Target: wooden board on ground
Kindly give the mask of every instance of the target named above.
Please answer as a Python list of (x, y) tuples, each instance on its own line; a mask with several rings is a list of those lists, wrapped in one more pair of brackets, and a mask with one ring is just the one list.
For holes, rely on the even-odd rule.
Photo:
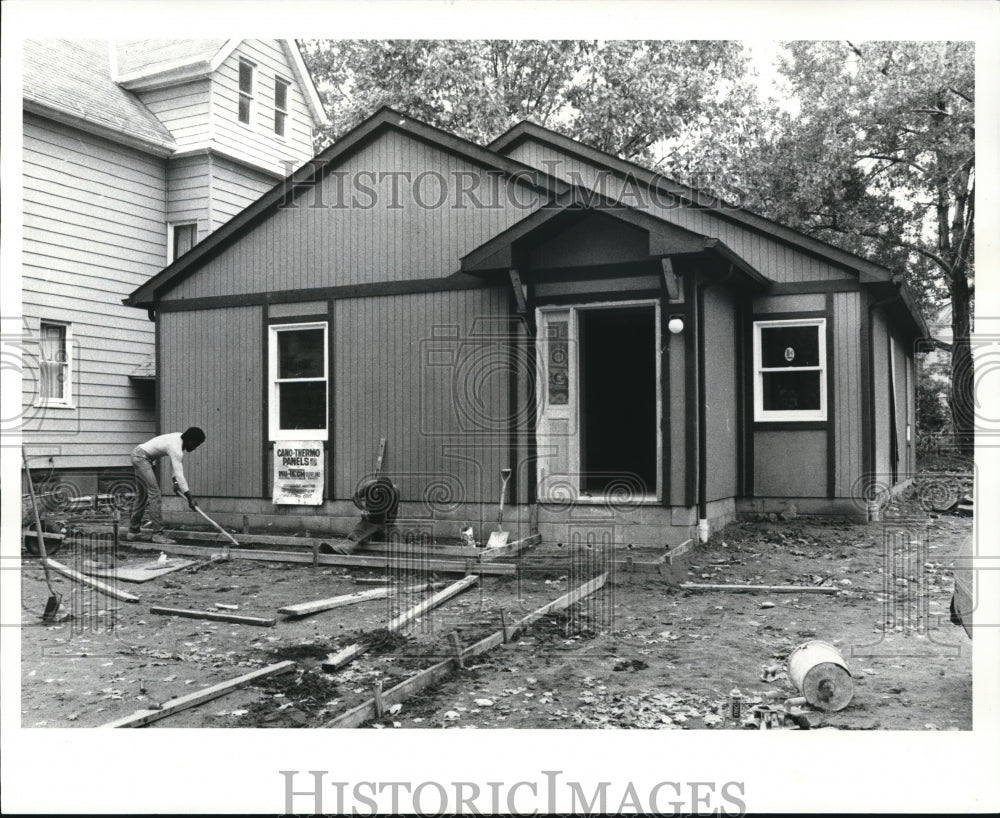
[(138, 602), (140, 597), (108, 585), (96, 579), (81, 574), (50, 558), (47, 561), (48, 566), (62, 575), (79, 583), (87, 585), (107, 595), (119, 600), (131, 602)]
[(101, 725), (106, 728), (141, 727), (150, 723), (167, 717), (181, 711), (220, 697), (232, 691), (248, 685), (259, 679), (289, 671), (295, 666), (295, 661), (287, 660), (251, 672), (232, 680), (220, 683), (210, 687), (164, 703), (161, 709), (153, 710), (140, 710), (129, 716)]
[(226, 622), (228, 623), (243, 624), (269, 627), (276, 624), (276, 619), (246, 616), (216, 612), (189, 610), (152, 606), (149, 613)]
[(828, 594), (835, 594), (839, 591), (836, 587), (822, 586), (800, 586), (766, 585), (713, 584), (681, 583), (678, 587), (682, 590), (693, 591), (753, 592), (775, 593)]
[(402, 587), (387, 584), (383, 587), (348, 594), (326, 599), (286, 606), (278, 609), (278, 613), (293, 616), (300, 616), (355, 604), (369, 600), (385, 598), (393, 593), (414, 593), (428, 587), (426, 583)]
[[(345, 555), (304, 553), (297, 551), (264, 551), (230, 548), (229, 553), (231, 559), (272, 562), (286, 562), (350, 567), (391, 568), (394, 573), (409, 571), (425, 574), (429, 572), (499, 575), (514, 575), (518, 567), (512, 563), (484, 563), (473, 560), (442, 559), (415, 557)], [(133, 542), (131, 546), (137, 550), (161, 551), (167, 554), (207, 558), (214, 550), (203, 546), (156, 544)]]
[[(386, 630), (390, 632), (397, 632), (414, 620), (466, 589), (478, 581), (478, 576), (472, 575), (453, 583), (392, 620), (386, 626)], [(324, 671), (330, 672), (339, 669), (367, 650), (367, 643), (360, 642), (349, 645), (336, 653), (329, 655), (322, 665)]]
[(464, 649), (456, 656), (442, 661), (412, 676), (387, 691), (380, 691), (377, 705), (374, 697), (324, 724), (325, 728), (348, 728), (357, 727), (378, 716), (379, 706), (383, 709), (394, 704), (400, 704), (411, 696), (442, 680), (455, 671), (468, 659), (492, 649), (513, 638), (515, 634), (549, 613), (567, 608), (604, 586), (608, 574), (602, 574), (543, 606), (517, 622), (512, 633), (505, 635), (502, 631), (494, 633)]
[(195, 564), (195, 560), (172, 560), (163, 566), (155, 560), (141, 563), (131, 564), (114, 568), (84, 568), (82, 572), (88, 575), (125, 581), (135, 583), (143, 583), (188, 567)]

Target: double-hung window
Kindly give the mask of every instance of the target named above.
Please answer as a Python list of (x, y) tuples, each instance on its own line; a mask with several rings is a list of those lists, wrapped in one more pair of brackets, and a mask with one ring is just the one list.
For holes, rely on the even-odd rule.
[(274, 133), (278, 136), (284, 138), (286, 134), (288, 122), (289, 88), (291, 84), (287, 81), (279, 77), (275, 77), (274, 112)]
[(39, 360), (40, 374), (39, 393), (37, 399), (39, 405), (68, 407), (72, 405), (72, 381), (71, 330), (69, 324), (47, 321), (40, 322)]
[(327, 322), (310, 323), (274, 325), (270, 326), (269, 345), (269, 428), (271, 440), (328, 440), (328, 393)]
[(827, 415), (826, 372), (827, 368), (825, 335), (826, 320), (822, 318), (754, 321), (753, 349), (755, 378), (754, 393), (754, 420), (759, 421), (826, 421)]
[(239, 60), (239, 67), (238, 92), (239, 96), (238, 105), (238, 116), (239, 122), (250, 125), (252, 121), (255, 90), (255, 65), (247, 60)]

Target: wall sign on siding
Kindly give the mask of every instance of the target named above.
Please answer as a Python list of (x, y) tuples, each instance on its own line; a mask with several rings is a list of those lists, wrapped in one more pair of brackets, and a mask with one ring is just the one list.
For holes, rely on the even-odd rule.
[(323, 441), (306, 441), (279, 441), (275, 444), (274, 455), (273, 503), (277, 505), (322, 505), (324, 478), (324, 460)]

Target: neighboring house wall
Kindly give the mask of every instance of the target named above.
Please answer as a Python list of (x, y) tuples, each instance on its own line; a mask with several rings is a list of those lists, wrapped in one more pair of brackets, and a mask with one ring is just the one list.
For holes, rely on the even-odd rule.
[(212, 114), (210, 103), (212, 82), (208, 77), (183, 84), (138, 92), (137, 96), (169, 131), (177, 143), (177, 149), (182, 150), (197, 145), (203, 145), (211, 138), (212, 128)]
[(211, 159), (211, 196), (210, 200), (211, 218), (210, 230), (216, 230), (255, 201), (274, 186), (280, 180), (274, 176), (249, 166), (237, 163), (223, 156), (213, 155)]
[[(216, 145), (233, 156), (264, 167), (283, 178), (313, 155), (313, 120), (291, 64), (279, 41), (244, 40), (223, 62), (211, 78), (212, 134)], [(254, 64), (254, 94), (250, 124), (239, 122), (239, 66), (241, 58)], [(290, 82), (286, 134), (284, 138), (276, 137), (274, 129), (275, 85), (276, 76)]]
[(26, 379), (24, 399), (31, 419), (24, 442), (30, 454), (56, 454), (59, 468), (86, 468), (127, 463), (131, 448), (154, 432), (152, 405), (128, 376), (140, 360), (154, 351), (154, 326), (143, 312), (122, 305), (122, 299), (162, 267), (165, 251), (165, 161), (26, 113), (24, 121), (23, 242), (23, 314), (30, 330), (37, 333), (40, 319), (65, 322), (71, 325), (73, 365), (73, 408), (31, 409), (30, 379)]

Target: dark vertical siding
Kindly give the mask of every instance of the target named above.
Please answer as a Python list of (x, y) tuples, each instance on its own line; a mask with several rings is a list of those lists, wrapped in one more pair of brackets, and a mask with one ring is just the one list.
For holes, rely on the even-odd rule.
[[(292, 207), (284, 207), (169, 293), (171, 299), (444, 277), (457, 271), (461, 257), (527, 215), (544, 200), (524, 187), (519, 197), (532, 203), (530, 209), (511, 206), (503, 183), (479, 167), (399, 132), (388, 132), (348, 160), (315, 191), (305, 191)], [(476, 207), (468, 196), (459, 196), (456, 180), (464, 173), (476, 173), (482, 185), (476, 195), (486, 204), (494, 200), (504, 203), (502, 208)], [(376, 183), (369, 174), (409, 172), (411, 182), (395, 176), (399, 191), (394, 204), (391, 175)], [(449, 198), (438, 207), (438, 174), (447, 181)], [(373, 188), (372, 196), (360, 188)]]
[(882, 309), (876, 309), (873, 316), (871, 339), (873, 358), (873, 391), (874, 451), (875, 457), (873, 466), (876, 486), (887, 487), (891, 482), (890, 448), (889, 441), (889, 385), (888, 336), (886, 319)]
[(507, 294), (502, 288), (339, 300), (335, 304), (334, 370), (337, 374), (333, 398), (335, 423), (333, 440), (334, 499), (350, 498), (358, 481), (373, 470), (380, 437), (388, 439), (383, 471), (398, 484), (403, 501), (428, 501), (428, 513), (453, 501), (496, 501), (499, 469), (511, 465), (509, 428), (506, 422), (509, 404), (508, 351), (506, 341), (484, 339), (484, 331), (506, 326), (501, 320), (507, 315)]
[(202, 426), (207, 436), (206, 444), (186, 459), (185, 468), (193, 493), (213, 496), (258, 497), (262, 493), (260, 431), (262, 427), (262, 406), (259, 398), (266, 372), (262, 372), (261, 307), (243, 307), (206, 311), (160, 313), (163, 369), (159, 372), (162, 432), (181, 431), (192, 425)]
[(737, 397), (735, 345), (736, 317), (736, 301), (732, 295), (719, 287), (706, 289), (704, 301), (706, 333), (706, 361), (707, 486), (707, 500), (711, 501), (735, 496), (737, 492)]
[(851, 292), (833, 294), (833, 327), (836, 349), (833, 357), (834, 375), (833, 415), (835, 427), (836, 451), (835, 476), (835, 497), (848, 497), (859, 488), (855, 483), (860, 478), (863, 467), (862, 443), (861, 380), (861, 328), (862, 316), (860, 293)]

